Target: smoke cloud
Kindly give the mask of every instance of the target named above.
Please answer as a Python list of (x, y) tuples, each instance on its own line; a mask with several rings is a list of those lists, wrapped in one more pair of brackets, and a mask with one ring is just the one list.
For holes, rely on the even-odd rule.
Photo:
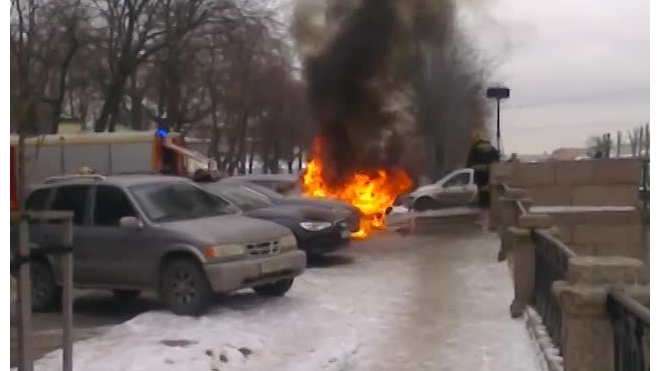
[(308, 95), (321, 143), (320, 157), (324, 164), (324, 182), (337, 185), (356, 172), (368, 172), (377, 169), (393, 170), (403, 168), (415, 180), (422, 169), (419, 152), (425, 147), (419, 139), (417, 81), (423, 74), (427, 39), (438, 38), (437, 21), (453, 24), (453, 0), (299, 0), (295, 6), (291, 28), (302, 63), (308, 86)]

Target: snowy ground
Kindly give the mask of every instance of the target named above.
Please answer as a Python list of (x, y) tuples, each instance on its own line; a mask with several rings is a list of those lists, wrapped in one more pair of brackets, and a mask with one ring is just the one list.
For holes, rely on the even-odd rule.
[[(506, 265), (494, 262), (498, 243), (491, 236), (393, 236), (387, 235), (359, 244), (345, 253), (350, 259), (342, 259), (329, 266), (310, 269), (299, 278), (288, 295), (279, 299), (263, 299), (246, 292), (224, 299), (210, 314), (198, 319), (179, 317), (162, 311), (144, 313), (125, 323), (114, 327), (101, 336), (76, 343), (74, 347), (74, 369), (81, 371), (189, 371), (208, 370), (363, 371), (398, 370), (532, 371), (541, 369), (522, 322), (509, 319), (508, 308), (512, 293)], [(61, 370), (61, 351), (55, 351), (35, 363), (35, 370)]]

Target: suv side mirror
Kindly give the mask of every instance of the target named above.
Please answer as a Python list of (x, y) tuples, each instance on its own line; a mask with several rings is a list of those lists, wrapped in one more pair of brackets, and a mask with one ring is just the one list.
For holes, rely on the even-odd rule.
[(122, 228), (135, 229), (142, 229), (144, 226), (142, 222), (137, 218), (133, 216), (127, 216), (120, 218), (119, 223), (119, 224)]
[(393, 210), (393, 207), (389, 206), (388, 206), (385, 211), (385, 215), (389, 215)]

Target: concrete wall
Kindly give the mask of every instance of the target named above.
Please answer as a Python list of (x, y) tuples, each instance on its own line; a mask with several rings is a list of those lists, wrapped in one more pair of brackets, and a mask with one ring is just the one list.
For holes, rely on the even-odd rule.
[(534, 163), (499, 163), (492, 166), (492, 183), (497, 184), (504, 183), (511, 187), (524, 189), (528, 197), (532, 199), (535, 205), (551, 206), (562, 205), (601, 206), (637, 206), (639, 198), (639, 184), (641, 172), (641, 163), (635, 159), (599, 159), (579, 161), (549, 161)]
[[(639, 259), (648, 263), (648, 239), (644, 238), (644, 230), (639, 209), (639, 182), (641, 171), (641, 163), (635, 159), (599, 159), (580, 161), (551, 161), (535, 163), (500, 163), (493, 166), (491, 180), (495, 189), (501, 184), (523, 190), (524, 197), (530, 200), (533, 206), (530, 211), (549, 215), (554, 226), (559, 230), (561, 240), (572, 248), (580, 256), (621, 256)], [(501, 213), (499, 202), (493, 206), (492, 213), (496, 222)]]
[(552, 223), (558, 231), (558, 237), (576, 253), (581, 256), (620, 256), (633, 258), (648, 262), (648, 257), (640, 212), (635, 207), (581, 207), (577, 206), (561, 207), (532, 207), (529, 211), (533, 213), (539, 212), (550, 216)]

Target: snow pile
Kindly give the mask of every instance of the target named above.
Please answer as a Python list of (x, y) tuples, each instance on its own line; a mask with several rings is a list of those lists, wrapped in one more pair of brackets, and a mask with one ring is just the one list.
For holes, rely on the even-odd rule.
[[(155, 370), (188, 371), (208, 370), (217, 371), (251, 370), (256, 371), (285, 370), (289, 371), (342, 370), (350, 366), (364, 343), (371, 342), (379, 336), (382, 329), (390, 327), (387, 312), (394, 306), (398, 306), (398, 293), (408, 290), (408, 279), (399, 275), (390, 279), (384, 275), (392, 267), (383, 267), (377, 262), (363, 261), (359, 270), (349, 265), (310, 270), (298, 279), (292, 290), (286, 297), (274, 299), (260, 298), (248, 292), (238, 294), (219, 304), (214, 311), (201, 318), (178, 317), (167, 312), (149, 312), (108, 330), (104, 335), (76, 343), (74, 347), (74, 369), (81, 371), (151, 371)], [(36, 362), (35, 371), (53, 371), (61, 369), (61, 351), (57, 350)], [(368, 297), (375, 299), (370, 301), (359, 299)], [(380, 274), (380, 280), (372, 279)], [(365, 274), (365, 270), (374, 272)]]

